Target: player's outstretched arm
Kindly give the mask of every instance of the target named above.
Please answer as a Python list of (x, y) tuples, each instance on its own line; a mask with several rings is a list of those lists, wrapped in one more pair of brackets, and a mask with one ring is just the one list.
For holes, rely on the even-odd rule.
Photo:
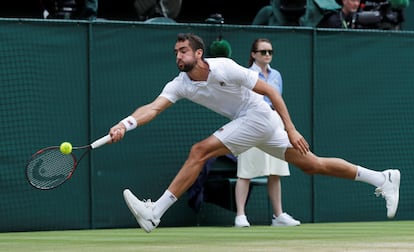
[(148, 104), (142, 106), (136, 109), (132, 114), (115, 125), (110, 129), (109, 133), (112, 139), (112, 142), (117, 142), (121, 140), (124, 136), (126, 132), (133, 129), (139, 125), (140, 126), (150, 122), (158, 115), (163, 111), (174, 104), (167, 99), (163, 97), (159, 96), (152, 102)]

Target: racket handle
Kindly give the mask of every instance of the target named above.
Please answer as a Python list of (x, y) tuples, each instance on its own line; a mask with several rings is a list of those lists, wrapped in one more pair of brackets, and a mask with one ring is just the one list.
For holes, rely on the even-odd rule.
[(107, 143), (111, 140), (111, 136), (109, 134), (95, 141), (91, 144), (91, 148), (94, 149), (99, 147)]

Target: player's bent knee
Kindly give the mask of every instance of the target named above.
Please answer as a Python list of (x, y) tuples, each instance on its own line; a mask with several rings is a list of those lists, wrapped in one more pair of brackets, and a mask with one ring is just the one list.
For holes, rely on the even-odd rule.
[(206, 151), (205, 147), (200, 143), (195, 143), (191, 148), (190, 153), (190, 157), (197, 159), (200, 159), (205, 155)]

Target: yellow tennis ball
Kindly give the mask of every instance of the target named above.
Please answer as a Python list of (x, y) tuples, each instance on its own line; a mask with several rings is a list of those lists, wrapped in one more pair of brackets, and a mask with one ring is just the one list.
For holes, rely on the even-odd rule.
[(71, 153), (72, 151), (72, 147), (71, 143), (67, 142), (63, 142), (60, 146), (60, 150), (62, 153), (67, 155)]

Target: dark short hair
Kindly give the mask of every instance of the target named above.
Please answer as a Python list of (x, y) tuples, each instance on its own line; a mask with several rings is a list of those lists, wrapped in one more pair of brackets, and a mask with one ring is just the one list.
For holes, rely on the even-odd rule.
[(202, 39), (198, 36), (192, 33), (179, 33), (177, 36), (177, 42), (182, 42), (188, 40), (189, 42), (190, 47), (195, 51), (199, 49), (203, 50), (204, 53), (204, 43)]

